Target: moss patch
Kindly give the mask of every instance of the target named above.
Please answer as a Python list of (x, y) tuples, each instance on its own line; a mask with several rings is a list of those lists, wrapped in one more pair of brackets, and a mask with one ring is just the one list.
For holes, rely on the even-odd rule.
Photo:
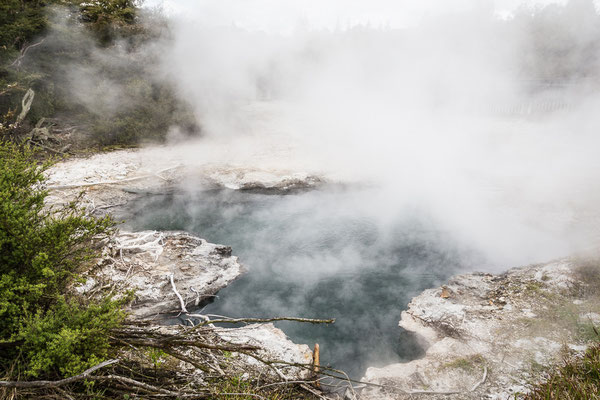
[(452, 361), (446, 363), (441, 366), (441, 369), (461, 369), (468, 372), (474, 371), (476, 369), (482, 364), (485, 363), (485, 359), (479, 354), (475, 354), (467, 357), (461, 358), (456, 359)]

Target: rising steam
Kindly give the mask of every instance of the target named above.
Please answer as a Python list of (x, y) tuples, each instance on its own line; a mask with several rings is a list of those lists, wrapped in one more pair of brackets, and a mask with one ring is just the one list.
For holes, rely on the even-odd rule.
[[(443, 8), (439, 2), (326, 2), (232, 1), (182, 3), (172, 11), (174, 40), (163, 67), (178, 84), (180, 94), (192, 103), (206, 139), (225, 138), (232, 143), (249, 143), (267, 154), (269, 148), (285, 146), (290, 150), (282, 160), (272, 160), (271, 167), (301, 168), (322, 173), (332, 179), (378, 185), (379, 193), (356, 207), (375, 215), (382, 223), (411, 211), (430, 216), (440, 228), (482, 252), (493, 266), (503, 266), (542, 260), (596, 246), (597, 238), (600, 160), (597, 154), (598, 142), (597, 84), (600, 35), (597, 13), (591, 0), (534, 6), (505, 1), (482, 6), (476, 1), (449, 2)], [(193, 150), (186, 149), (192, 158), (202, 158), (202, 140)], [(222, 161), (236, 165), (236, 157), (225, 152)]]

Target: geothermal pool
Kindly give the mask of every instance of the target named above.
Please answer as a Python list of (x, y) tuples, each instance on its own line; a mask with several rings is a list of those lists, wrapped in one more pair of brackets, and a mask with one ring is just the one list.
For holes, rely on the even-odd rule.
[(133, 229), (182, 230), (189, 231), (211, 242), (229, 245), (248, 269), (248, 273), (220, 292), (215, 300), (204, 308), (203, 313), (239, 317), (297, 316), (311, 318), (337, 318), (334, 325), (315, 325), (285, 322), (277, 324), (295, 343), (320, 344), (322, 363), (345, 370), (352, 377), (360, 377), (368, 366), (378, 366), (416, 358), (423, 352), (411, 334), (398, 327), (401, 312), (412, 298), (425, 289), (439, 285), (451, 275), (473, 267), (476, 257), (466, 249), (459, 247), (448, 234), (436, 229), (431, 221), (414, 210), (388, 217), (368, 206), (382, 194), (366, 189), (353, 190), (333, 188), (285, 194), (270, 194), (228, 190), (188, 192), (177, 194), (147, 196), (129, 205), (127, 226)]

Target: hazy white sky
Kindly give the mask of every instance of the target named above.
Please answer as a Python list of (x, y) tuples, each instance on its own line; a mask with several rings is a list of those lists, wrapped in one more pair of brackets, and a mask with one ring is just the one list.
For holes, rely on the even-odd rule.
[(184, 0), (147, 0), (145, 5), (152, 6), (161, 5), (166, 12), (197, 18), (199, 22), (220, 25), (235, 25), (249, 29), (282, 32), (289, 32), (299, 28), (327, 28), (344, 27), (367, 23), (376, 26), (404, 27), (418, 24), (423, 16), (460, 11), (475, 8), (492, 8), (498, 16), (505, 17), (509, 16), (513, 10), (522, 5), (532, 6), (553, 3), (565, 4), (566, 0), (360, 0)]

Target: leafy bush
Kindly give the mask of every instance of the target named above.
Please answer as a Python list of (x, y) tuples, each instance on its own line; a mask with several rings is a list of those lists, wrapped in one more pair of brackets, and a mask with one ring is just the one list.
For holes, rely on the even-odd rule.
[(94, 1), (78, 1), (80, 10), (81, 20), (90, 25), (100, 43), (105, 45), (111, 43), (114, 38), (119, 35), (119, 31), (135, 31), (134, 23), (137, 12), (137, 1), (133, 0), (98, 0)]
[(36, 165), (30, 149), (21, 149), (11, 143), (2, 143), (0, 147), (0, 346), (4, 351), (0, 352), (0, 368), (7, 372), (16, 367), (19, 374), (61, 376), (75, 374), (103, 359), (108, 351), (108, 331), (118, 325), (124, 316), (120, 302), (107, 299), (100, 303), (83, 303), (81, 299), (66, 296), (66, 289), (77, 276), (77, 272), (92, 257), (97, 255), (97, 241), (110, 233), (113, 223), (109, 218), (97, 219), (87, 215), (75, 202), (59, 209), (50, 209), (43, 204), (48, 192), (43, 189), (44, 171), (49, 164)]
[(62, 376), (70, 376), (75, 375), (90, 367), (102, 362), (108, 355), (110, 349), (107, 334), (110, 330), (117, 327), (124, 317), (121, 307), (122, 303), (106, 299), (100, 303), (82, 304), (75, 300), (66, 301), (63, 297), (59, 297), (57, 303), (45, 313), (39, 312), (27, 318), (24, 322), (21, 330), (18, 335), (18, 340), (22, 341), (20, 349), (28, 363), (28, 367), (25, 372), (28, 376), (37, 376), (43, 373), (57, 373)]

